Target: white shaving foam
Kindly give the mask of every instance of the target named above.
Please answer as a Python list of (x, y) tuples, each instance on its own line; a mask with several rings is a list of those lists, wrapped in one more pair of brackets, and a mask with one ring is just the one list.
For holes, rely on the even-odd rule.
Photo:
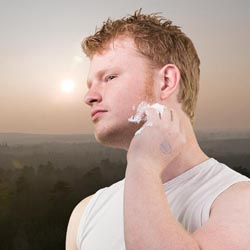
[[(139, 135), (143, 130), (146, 127), (153, 126), (153, 123), (147, 121), (147, 114), (146, 110), (149, 108), (153, 108), (162, 116), (163, 113), (166, 108), (165, 106), (158, 103), (153, 104), (151, 105), (145, 102), (143, 102), (139, 104), (137, 109), (135, 115), (130, 117), (128, 120), (128, 121), (132, 123), (136, 123), (145, 122), (145, 123), (140, 129), (136, 131), (135, 135)], [(134, 111), (134, 106), (132, 108)]]

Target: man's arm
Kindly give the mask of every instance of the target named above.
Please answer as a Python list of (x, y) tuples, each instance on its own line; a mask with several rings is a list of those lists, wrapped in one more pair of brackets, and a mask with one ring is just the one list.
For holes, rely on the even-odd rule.
[(159, 115), (152, 109), (147, 111), (147, 118), (148, 124), (154, 124), (149, 126), (145, 126), (141, 133), (132, 139), (127, 155), (128, 162), (126, 171), (124, 191), (124, 226), (126, 250), (178, 250), (182, 249), (189, 250), (213, 250), (217, 249), (224, 250), (250, 250), (250, 190), (249, 183), (240, 184), (236, 184), (227, 190), (217, 198), (214, 204), (209, 221), (200, 229), (193, 234), (189, 234), (173, 216), (168, 203), (167, 196), (163, 190), (162, 181), (162, 173), (167, 170), (169, 163), (179, 155), (182, 147), (185, 143), (185, 136), (180, 123), (176, 114), (173, 112), (174, 120), (170, 119), (170, 112), (165, 112), (159, 119)]
[(77, 250), (76, 240), (77, 238), (77, 233), (81, 217), (83, 214), (85, 208), (92, 197), (92, 195), (91, 195), (82, 200), (74, 209), (69, 220), (66, 237), (66, 250)]
[(233, 185), (221, 194), (217, 198), (213, 204), (210, 215), (209, 221), (202, 227), (193, 234), (193, 237), (201, 243), (202, 249), (207, 250), (212, 250), (216, 249), (225, 250), (250, 250), (250, 182), (242, 182)]

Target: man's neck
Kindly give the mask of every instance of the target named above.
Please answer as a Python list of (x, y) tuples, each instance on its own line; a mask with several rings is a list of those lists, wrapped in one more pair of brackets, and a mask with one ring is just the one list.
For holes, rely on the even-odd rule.
[(166, 168), (162, 175), (162, 182), (164, 183), (180, 175), (190, 169), (205, 161), (209, 159), (209, 158), (201, 149), (197, 141), (194, 132), (192, 131), (194, 130), (190, 131), (188, 140), (186, 144), (180, 153)]

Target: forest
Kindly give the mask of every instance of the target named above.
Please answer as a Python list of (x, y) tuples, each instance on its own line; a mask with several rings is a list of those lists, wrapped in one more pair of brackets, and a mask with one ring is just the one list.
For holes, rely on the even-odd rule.
[[(68, 144), (26, 145), (10, 146), (3, 143), (0, 147), (0, 248), (4, 250), (61, 250), (65, 248), (65, 238), (68, 221), (72, 211), (79, 201), (103, 187), (109, 186), (115, 182), (124, 178), (126, 167), (126, 155), (124, 151), (110, 149), (91, 143), (81, 143), (79, 144)], [(216, 151), (212, 151), (207, 148), (210, 157), (213, 157), (249, 177), (250, 173), (249, 169), (250, 163), (250, 153), (223, 153)]]

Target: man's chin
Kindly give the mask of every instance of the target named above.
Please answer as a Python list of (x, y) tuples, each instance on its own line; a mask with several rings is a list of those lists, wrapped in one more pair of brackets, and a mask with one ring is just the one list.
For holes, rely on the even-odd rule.
[(95, 132), (95, 138), (97, 142), (106, 146), (114, 148), (118, 148), (127, 150), (133, 137), (134, 133), (130, 135), (124, 135), (112, 133), (110, 134), (99, 133)]

